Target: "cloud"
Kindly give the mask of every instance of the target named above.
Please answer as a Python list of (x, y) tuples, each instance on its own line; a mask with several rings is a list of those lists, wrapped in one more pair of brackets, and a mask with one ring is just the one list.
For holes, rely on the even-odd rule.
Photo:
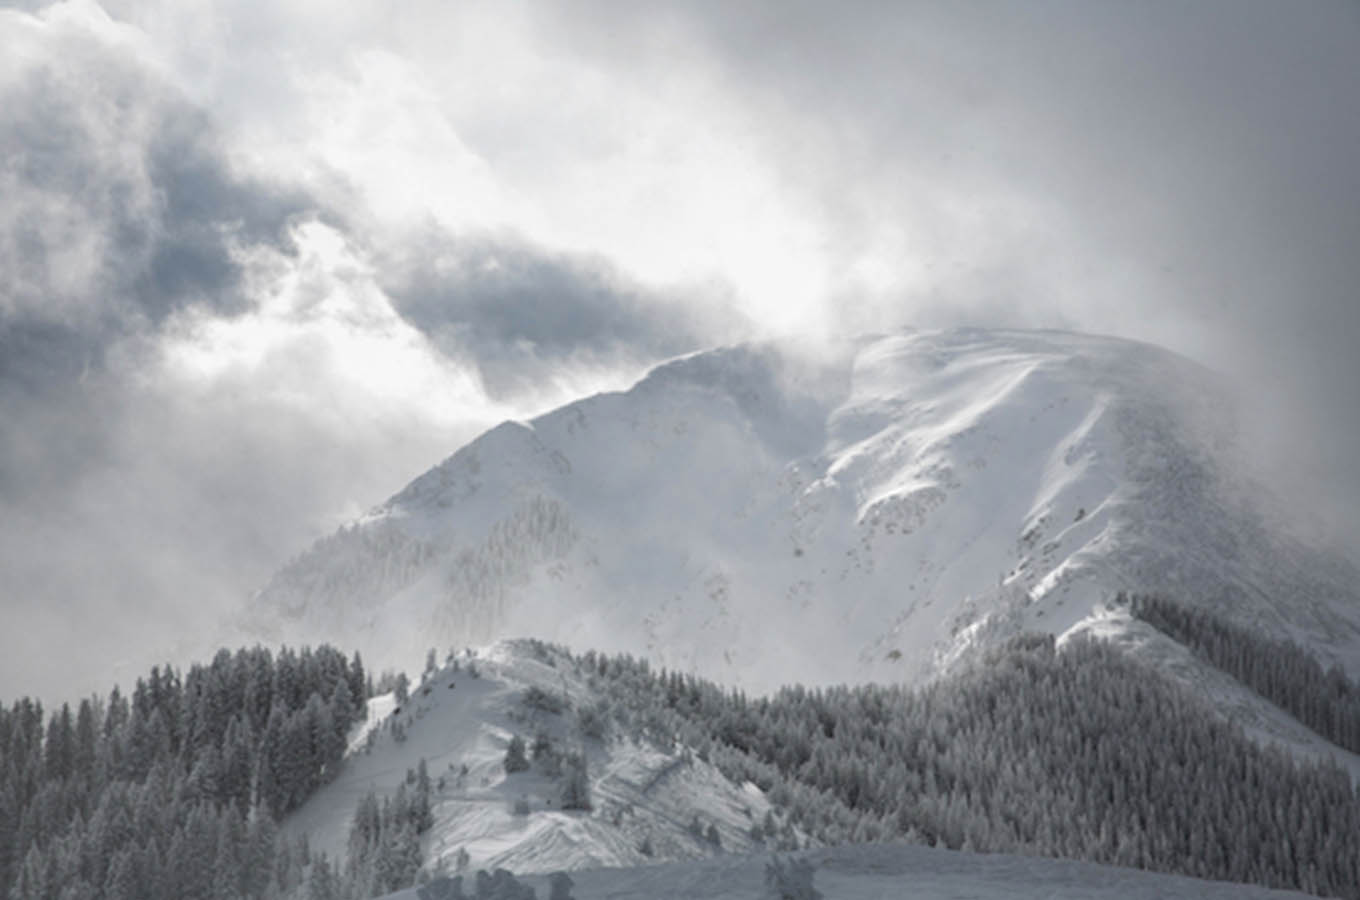
[(56, 7), (39, 17), (0, 11), (11, 61), (0, 79), (0, 158), (0, 193), (7, 199), (0, 211), (0, 341), (10, 376), (37, 368), (45, 380), (78, 374), (97, 364), (107, 344), (155, 327), (178, 310), (200, 305), (227, 316), (249, 307), (241, 292), (236, 247), (251, 244), (285, 245), (289, 219), (311, 205), (301, 193), (237, 174), (228, 163), (211, 120), (175, 91), (149, 61), (136, 36), (91, 6)]
[[(0, 8), (0, 510), (0, 567), (8, 613), (58, 636), (70, 621), (118, 632), (142, 662), (252, 587), (309, 539), (382, 497), (497, 417), (526, 415), (581, 393), (621, 385), (658, 357), (752, 334), (825, 335), (914, 324), (1070, 327), (1160, 342), (1234, 374), (1260, 401), (1253, 436), (1272, 479), (1327, 516), (1331, 534), (1359, 534), (1357, 361), (1360, 193), (1353, 162), (1360, 154), (1360, 21), (1348, 4), (1210, 3), (1160, 10), (1081, 2), (981, 9), (959, 4), (599, 4), (412, 3), (394, 17), (387, 5), (130, 0)], [(14, 647), (0, 682), (32, 691), (61, 667)]]
[(544, 249), (527, 238), (485, 233), (455, 235), (437, 220), (389, 234), (384, 211), (371, 209), (360, 173), (327, 169), (314, 181), (289, 167), (276, 175), (242, 148), (242, 138), (182, 90), (146, 32), (114, 21), (91, 3), (49, 7), (36, 15), (0, 10), (6, 58), (0, 69), (0, 391), (0, 564), (7, 629), (0, 645), (0, 681), (8, 691), (60, 699), (133, 677), (153, 662), (195, 658), (227, 635), (216, 624), (288, 557), (374, 503), (499, 419), (528, 415), (592, 390), (619, 387), (660, 356), (708, 343), (706, 313), (633, 282), (601, 258)]
[(605, 259), (549, 251), (506, 236), (468, 235), (456, 238), (443, 231), (427, 231), (420, 236), (405, 236), (382, 267), (382, 283), (403, 317), (433, 339), (449, 357), (474, 363), (491, 398), (514, 400), (535, 392), (562, 372), (577, 367), (635, 371), (662, 358), (707, 347), (724, 335), (729, 337), (751, 331), (751, 325), (718, 305), (723, 296), (671, 296), (629, 280)]
[(564, 47), (645, 81), (676, 65), (727, 85), (726, 102), (747, 112), (751, 129), (770, 136), (769, 171), (816, 225), (826, 298), (851, 328), (892, 326), (903, 322), (1044, 325), (1118, 334), (1169, 346), (1229, 373), (1243, 388), (1249, 433), (1264, 473), (1309, 511), (1325, 511), (1333, 535), (1359, 534), (1360, 478), (1346, 461), (1360, 452), (1360, 430), (1350, 386), (1360, 382), (1360, 359), (1350, 347), (1360, 330), (1360, 256), (1351, 248), (1360, 229), (1360, 107), (1350, 100), (1360, 89), (1360, 13), (1353, 4), (1324, 1), (1299, 10), (1265, 2), (1212, 2), (1154, 10), (1115, 3), (1066, 2), (981, 8), (964, 4), (697, 3), (678, 7), (633, 3), (625, 12), (603, 3), (544, 13)]

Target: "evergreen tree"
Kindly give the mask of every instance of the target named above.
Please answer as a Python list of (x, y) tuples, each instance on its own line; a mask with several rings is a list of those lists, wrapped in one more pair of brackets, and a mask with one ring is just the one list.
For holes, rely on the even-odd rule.
[[(18, 821), (20, 809), (15, 787), (16, 776), (12, 767), (8, 772), (0, 772), (0, 893), (11, 883), (19, 852), (17, 845), (18, 839)], [(0, 751), (4, 745), (0, 743)]]
[(325, 854), (322, 854), (311, 863), (307, 879), (307, 900), (343, 900), (341, 883)]
[(412, 800), (412, 821), (417, 833), (423, 833), (433, 827), (434, 821), (432, 809), (432, 798), (433, 788), (425, 759), (421, 757), (417, 767), (415, 781), (415, 788)]
[(121, 849), (113, 857), (104, 886), (104, 900), (138, 900), (139, 895), (133, 852), (129, 849)]
[(575, 883), (566, 872), (556, 872), (549, 875), (549, 895), (548, 900), (574, 900), (570, 892)]
[(784, 861), (774, 855), (766, 865), (764, 874), (766, 897), (770, 900), (821, 900), (823, 895), (814, 886), (814, 868), (811, 862), (804, 858), (790, 858)]
[(76, 718), (72, 764), (74, 772), (84, 781), (87, 790), (90, 782), (94, 777), (97, 758), (99, 731), (98, 713), (95, 704), (88, 698), (81, 701)]
[(273, 874), (278, 856), (282, 849), (277, 827), (265, 807), (254, 807), (251, 812), (247, 823), (244, 844), (240, 854), (242, 865), (241, 885), (244, 896), (250, 898), (266, 898), (272, 893)]
[(285, 717), (283, 705), (272, 708), (260, 742), (257, 755), (256, 794), (257, 802), (265, 807), (273, 818), (278, 819), (286, 809), (288, 798), (285, 758)]
[(438, 877), (433, 879), (427, 884), (420, 887), (417, 892), (418, 900), (469, 900), (463, 890), (463, 879), (459, 877), (450, 878), (444, 877)]
[(45, 778), (52, 780), (62, 780), (68, 777), (73, 770), (75, 753), (75, 739), (73, 719), (68, 704), (63, 704), (59, 712), (54, 712), (49, 723), (46, 740), (44, 744), (45, 762)]
[(10, 895), (13, 900), (54, 900), (57, 885), (54, 862), (49, 855), (42, 853), (36, 844), (30, 846), (20, 867)]
[(349, 666), (347, 675), (351, 693), (351, 707), (361, 714), (365, 710), (367, 700), (371, 693), (370, 684), (359, 651), (355, 650)]
[(588, 811), (592, 809), (590, 785), (584, 756), (574, 753), (569, 755), (565, 763), (562, 788), (560, 798), (560, 807), (565, 810), (581, 810)]
[(509, 741), (503, 764), (506, 772), (510, 774), (527, 770), (530, 766), (525, 754), (525, 741), (516, 733)]

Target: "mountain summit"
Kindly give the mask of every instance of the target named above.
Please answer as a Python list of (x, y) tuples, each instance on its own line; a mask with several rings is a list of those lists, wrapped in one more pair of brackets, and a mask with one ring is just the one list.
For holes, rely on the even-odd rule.
[(473, 644), (508, 635), (530, 635), (579, 647), (644, 653), (659, 663), (762, 691), (785, 682), (927, 678), (968, 653), (1026, 629), (1062, 633), (1105, 615), (1118, 592), (1162, 592), (1303, 642), (1354, 673), (1360, 656), (1360, 577), (1349, 564), (1299, 545), (1276, 525), (1260, 492), (1233, 475), (1234, 428), (1225, 392), (1211, 373), (1165, 350), (1117, 339), (1060, 333), (964, 329), (868, 337), (827, 347), (756, 343), (702, 352), (659, 365), (628, 391), (591, 396), (525, 422), (505, 422), (463, 447), (366, 516), (318, 543), (284, 567), (254, 599), (251, 617), (273, 635), (354, 641), (408, 660), (430, 645)]

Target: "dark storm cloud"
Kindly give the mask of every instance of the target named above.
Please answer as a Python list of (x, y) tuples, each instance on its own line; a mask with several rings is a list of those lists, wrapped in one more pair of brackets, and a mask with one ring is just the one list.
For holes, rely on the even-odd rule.
[[(687, 306), (630, 282), (604, 259), (553, 252), (513, 238), (455, 237), (443, 232), (428, 232), (420, 238), (404, 241), (400, 252), (383, 267), (383, 285), (402, 316), (431, 337), (450, 357), (474, 362), (491, 397), (508, 400), (534, 389), (571, 365), (634, 367), (711, 344), (721, 328), (715, 318), (705, 318), (703, 307)], [(739, 326), (737, 315), (727, 315), (725, 328), (735, 331)]]
[[(287, 221), (307, 206), (302, 195), (233, 173), (210, 120), (134, 56), (87, 31), (48, 25), (26, 67), (0, 87), (0, 183), (5, 200), (0, 210), (0, 497), (33, 504), (50, 503), (66, 482), (98, 462), (124, 413), (127, 390), (117, 384), (134, 376), (146, 342), (174, 313), (194, 308), (216, 315), (236, 315), (249, 308), (234, 248), (264, 245), (287, 250)], [(122, 370), (108, 372), (110, 352), (121, 353)]]
[[(0, 11), (0, 45), (10, 58), (0, 77), (0, 511), (0, 599), (7, 624), (0, 687), (8, 697), (25, 690), (56, 697), (111, 684), (120, 660), (169, 657), (221, 609), (232, 566), (261, 579), (268, 566), (240, 530), (213, 515), (252, 498), (249, 472), (259, 461), (226, 448), (285, 450), (289, 436), (268, 441), (246, 420), (229, 423), (230, 434), (204, 441), (205, 418), (185, 414), (186, 402), (145, 383), (160, 334), (179, 312), (234, 317), (250, 310), (236, 248), (267, 247), (288, 253), (287, 223), (308, 205), (300, 193), (234, 173), (212, 122), (98, 17), (34, 19)], [(195, 443), (218, 447), (217, 459)], [(74, 672), (70, 653), (86, 661)]]
[(76, 44), (87, 56), (65, 56), (40, 63), (0, 92), (0, 155), (8, 201), (0, 214), (0, 340), (5, 374), (13, 378), (58, 377), (99, 362), (101, 348), (133, 333), (159, 326), (171, 313), (195, 306), (228, 316), (249, 306), (239, 289), (242, 272), (232, 247), (263, 244), (286, 248), (288, 220), (309, 206), (300, 194), (233, 174), (207, 117), (131, 61), (94, 42)]
[[(154, 321), (187, 304), (200, 303), (223, 315), (243, 311), (249, 303), (239, 292), (242, 267), (231, 255), (232, 241), (248, 246), (270, 246), (286, 251), (289, 247), (286, 231), (287, 222), (304, 212), (315, 212), (316, 205), (300, 192), (233, 175), (212, 140), (213, 130), (205, 114), (195, 110), (182, 110), (165, 121), (147, 152), (148, 178), (163, 191), (163, 208), (158, 230), (143, 268), (135, 273), (131, 291)], [(137, 246), (142, 244), (135, 225), (125, 231)]]
[[(304, 214), (321, 217), (365, 244), (365, 216), (336, 208), (353, 198), (332, 196), (327, 210), (301, 190), (233, 172), (213, 120), (123, 49), (78, 34), (65, 36), (58, 50), (0, 93), (0, 153), (9, 161), (4, 176), (16, 201), (0, 214), (0, 376), (35, 387), (88, 372), (110, 344), (157, 330), (174, 313), (190, 308), (229, 317), (249, 310), (238, 249), (265, 247), (290, 252), (288, 225)], [(701, 313), (632, 284), (604, 259), (556, 253), (517, 238), (455, 235), (433, 228), (378, 256), (380, 280), (405, 318), (426, 333), (453, 359), (475, 363), (493, 397), (521, 396), (569, 361), (603, 366), (623, 359), (634, 366), (713, 341)]]

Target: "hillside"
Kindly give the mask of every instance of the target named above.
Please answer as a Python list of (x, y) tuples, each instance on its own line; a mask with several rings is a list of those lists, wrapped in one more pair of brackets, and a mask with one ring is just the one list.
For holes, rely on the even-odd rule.
[[(50, 712), (27, 697), (0, 711), (0, 892), (22, 900), (71, 896), (363, 900), (432, 878), (503, 868), (527, 875), (612, 868), (599, 884), (637, 892), (657, 883), (656, 863), (720, 861), (674, 870), (677, 889), (720, 897), (738, 889), (769, 854), (878, 842), (1072, 859), (1350, 897), (1360, 896), (1360, 807), (1352, 780), (1338, 766), (1264, 748), (1185, 689), (1177, 665), (1153, 667), (1109, 641), (1031, 634), (1012, 639), (925, 686), (789, 687), (760, 698), (624, 655), (577, 654), (530, 639), (428, 662), (417, 687), (380, 694), (357, 653), (349, 657), (332, 648), (223, 651), (185, 673), (155, 667), (131, 689)], [(1285, 715), (1360, 749), (1360, 686), (1335, 670), (1323, 672), (1305, 651), (1168, 602), (1127, 606), (1141, 626), (1180, 636), (1203, 664)], [(849, 893), (882, 889), (881, 874), (901, 870), (891, 852), (847, 849), (831, 856)], [(967, 890), (976, 873), (944, 874), (954, 863), (938, 856), (922, 882), (942, 891)], [(1152, 891), (1156, 883), (1089, 869), (1072, 884), (1108, 884)], [(1060, 870), (1026, 862), (1010, 874), (1041, 891)], [(974, 885), (987, 897), (990, 874)]]
[(1235, 435), (1226, 394), (1208, 372), (1163, 350), (1122, 340), (1048, 332), (957, 330), (864, 338), (830, 348), (756, 343), (700, 353), (657, 367), (629, 391), (591, 396), (525, 423), (507, 422), (467, 445), (368, 514), (295, 558), (256, 596), (245, 619), (262, 636), (357, 641), (387, 665), (415, 658), (425, 650), (528, 634), (577, 647), (642, 652), (663, 664), (762, 691), (782, 683), (920, 679), (1022, 630), (1066, 631), (1085, 622), (1121, 589), (1182, 597), (1311, 647), (1324, 659), (1360, 672), (1360, 576), (1352, 565), (1291, 541), (1266, 490), (1231, 476)]
[[(922, 843), (942, 848), (1087, 860), (1139, 869), (1354, 896), (1358, 802), (1350, 779), (1331, 764), (1302, 763), (1256, 744), (1237, 726), (1220, 721), (1182, 687), (1105, 643), (1070, 637), (1060, 650), (1051, 638), (1033, 635), (1012, 641), (925, 689), (878, 686), (816, 690), (794, 687), (757, 700), (626, 657), (576, 656), (535, 641), (505, 642), (434, 669), (397, 709), (391, 696), (376, 697), (340, 774), (284, 822), (283, 830), (341, 865), (353, 897), (384, 893), (417, 877), (450, 877), (503, 868), (522, 875), (598, 868), (633, 869), (661, 863), (846, 845), (866, 841)], [(365, 801), (386, 817), (371, 851), (354, 849)], [(426, 822), (409, 831), (406, 809), (424, 766)], [(514, 735), (527, 736), (533, 762), (507, 766)], [(566, 809), (575, 753), (584, 760), (577, 803)], [(1338, 712), (1360, 695), (1354, 684), (1345, 684)], [(700, 880), (711, 896), (725, 896), (715, 884)]]
[[(580, 666), (559, 650), (533, 641), (500, 643), (476, 655), (448, 660), (442, 668), (429, 671), (403, 704), (389, 694), (370, 700), (369, 721), (354, 734), (349, 757), (339, 776), (285, 822), (285, 834), (307, 835), (312, 847), (334, 859), (345, 859), (354, 811), (366, 792), (389, 798), (423, 759), (434, 785), (431, 808), (434, 825), (424, 838), (425, 858), (432, 869), (441, 861), (452, 871), (461, 852), (467, 867), (536, 872), (603, 866), (627, 866), (703, 857), (720, 851), (741, 853), (764, 847), (749, 834), (772, 811), (769, 801), (752, 784), (737, 785), (685, 748), (619, 734), (599, 705), (601, 694), (588, 686)], [(584, 756), (590, 810), (562, 809), (567, 754)], [(503, 762), (513, 736), (523, 738), (531, 763), (525, 771), (508, 773)], [(533, 744), (545, 737), (550, 759), (536, 759)]]

